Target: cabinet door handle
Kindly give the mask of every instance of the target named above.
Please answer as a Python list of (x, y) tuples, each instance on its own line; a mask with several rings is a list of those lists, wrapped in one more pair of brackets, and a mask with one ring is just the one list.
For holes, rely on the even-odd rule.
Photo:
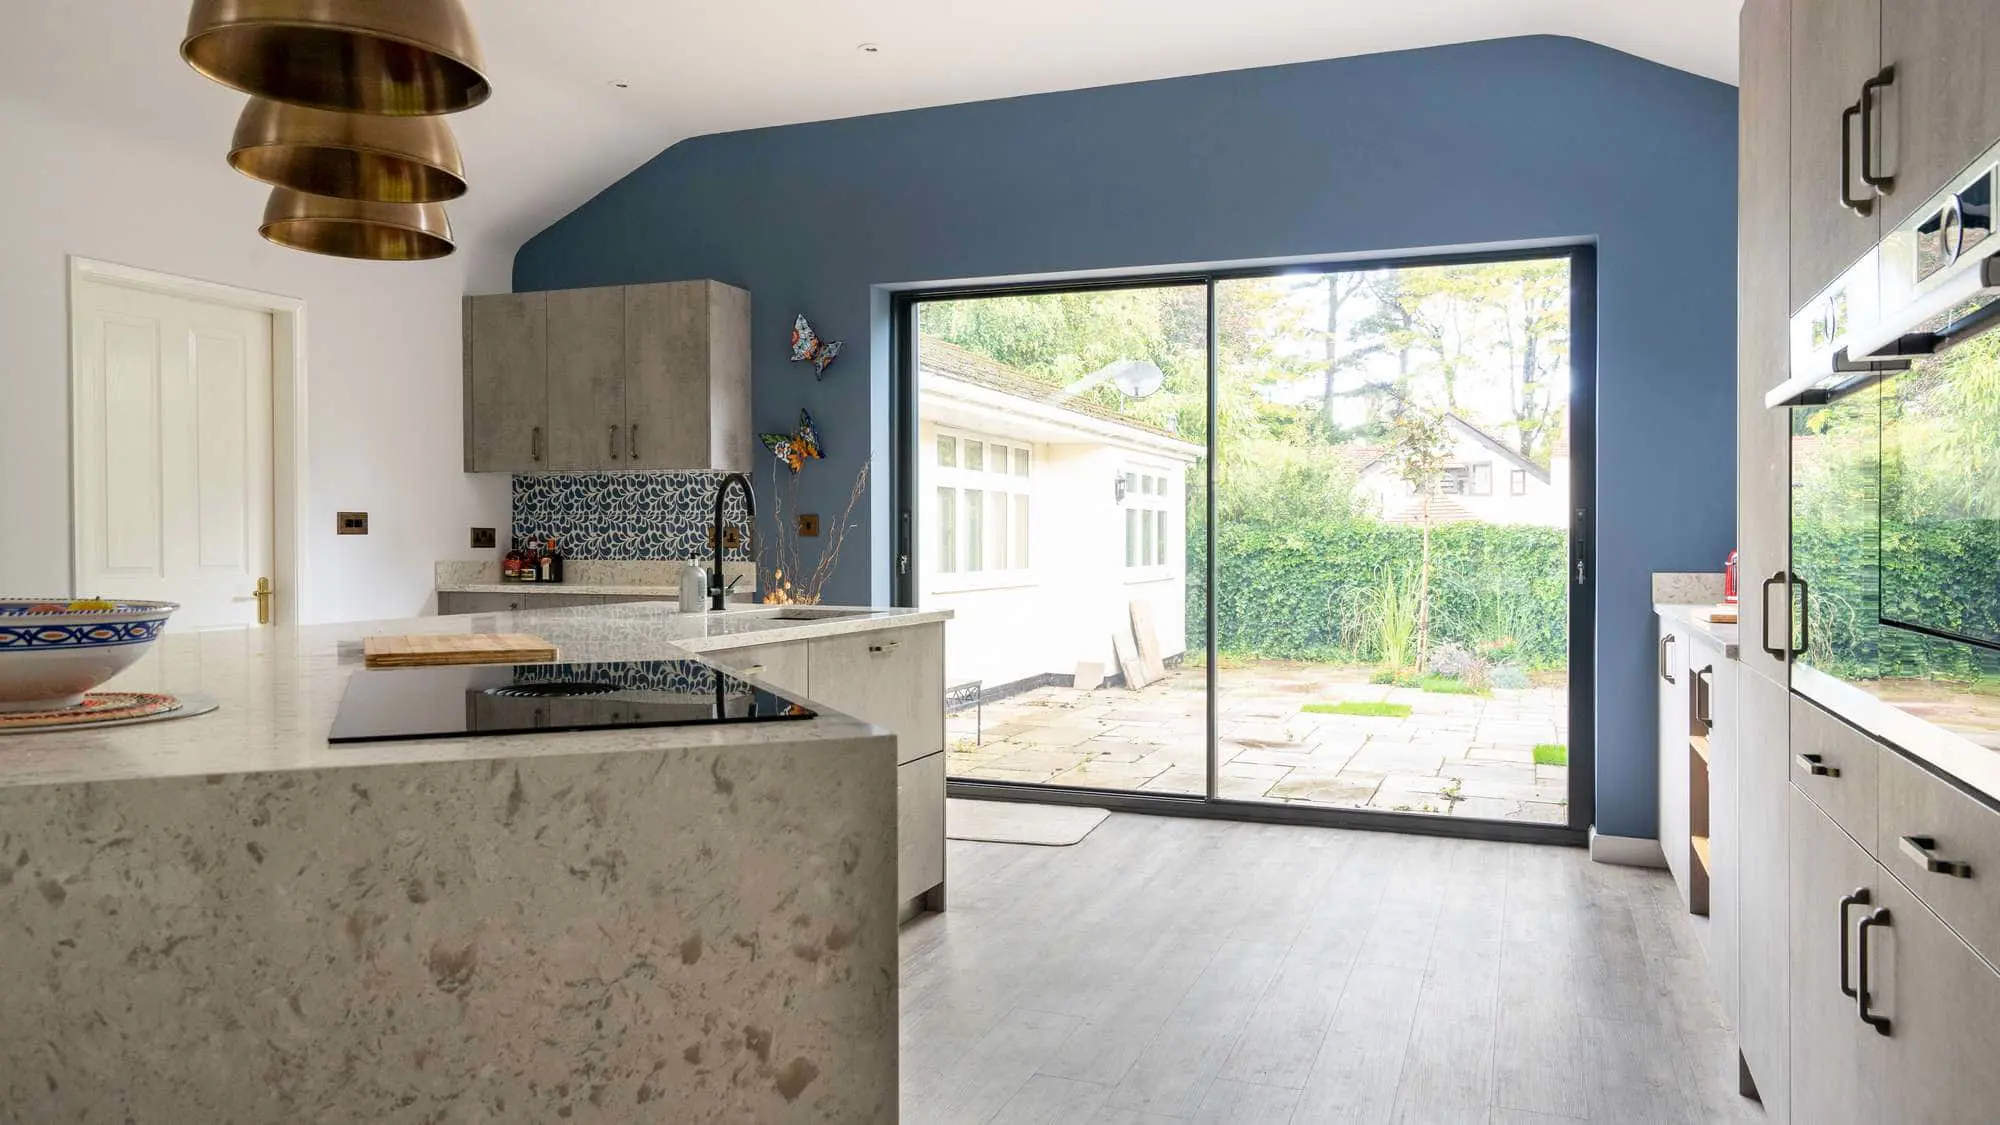
[(531, 459), (538, 462), (542, 459), (542, 429), (539, 425), (531, 428)]
[(1676, 684), (1676, 679), (1668, 670), (1667, 648), (1677, 639), (1671, 634), (1663, 634), (1658, 643), (1657, 660), (1658, 673), (1661, 679), (1670, 684)]
[(1894, 176), (1881, 174), (1874, 166), (1875, 135), (1872, 123), (1877, 111), (1876, 94), (1893, 83), (1895, 76), (1893, 66), (1885, 66), (1876, 76), (1863, 83), (1861, 98), (1861, 179), (1882, 196), (1893, 192)]
[(1696, 673), (1695, 690), (1695, 717), (1702, 725), (1713, 727), (1712, 707), (1712, 680), (1714, 669), (1711, 665)]
[(610, 459), (618, 459), (620, 455), (618, 426), (613, 424), (608, 427), (609, 435), (608, 449)]
[[(1791, 578), (1789, 572), (1781, 569), (1762, 583), (1762, 648), (1773, 658), (1780, 661), (1789, 661), (1791, 653), (1786, 647), (1775, 647), (1770, 644), (1771, 602), (1771, 590), (1773, 586), (1785, 583)], [(1790, 620), (1788, 611), (1787, 618), (1787, 645), (1790, 639)]]
[(1841, 993), (1851, 998), (1858, 998), (1858, 991), (1850, 982), (1848, 970), (1850, 955), (1848, 913), (1850, 908), (1857, 905), (1868, 905), (1872, 902), (1870, 891), (1861, 886), (1839, 900), (1839, 981)]
[(1839, 201), (1843, 207), (1859, 217), (1868, 217), (1872, 212), (1872, 200), (1856, 198), (1850, 191), (1853, 178), (1852, 153), (1852, 139), (1854, 119), (1862, 114), (1861, 102), (1857, 102), (1843, 110), (1841, 120), (1840, 170)]
[(897, 641), (887, 641), (869, 645), (867, 650), (872, 654), (885, 654), (896, 650), (901, 644)]
[(1873, 927), (1890, 927), (1891, 915), (1887, 908), (1876, 908), (1861, 919), (1856, 928), (1856, 943), (1858, 947), (1858, 993), (1856, 997), (1858, 1018), (1884, 1036), (1892, 1035), (1890, 1018), (1870, 1012), (1869, 970), (1870, 960), (1868, 932)]
[(1825, 765), (1821, 754), (1800, 753), (1795, 755), (1794, 762), (1802, 770), (1813, 776), (1836, 778), (1841, 777), (1841, 771), (1838, 767)]
[[(1798, 643), (1792, 650), (1795, 654), (1808, 652), (1810, 648), (1810, 614), (1809, 610), (1810, 590), (1808, 582), (1800, 576), (1791, 575), (1791, 585), (1798, 591)], [(1788, 619), (1788, 638), (1790, 634), (1790, 623)]]
[(631, 424), (628, 431), (628, 459), (637, 460), (639, 455), (637, 445), (638, 425)]
[(1934, 837), (1905, 835), (1900, 837), (1899, 848), (1906, 856), (1920, 865), (1929, 873), (1946, 875), (1951, 877), (1968, 879), (1972, 878), (1972, 868), (1968, 863), (1940, 858), (1936, 853), (1937, 842)]

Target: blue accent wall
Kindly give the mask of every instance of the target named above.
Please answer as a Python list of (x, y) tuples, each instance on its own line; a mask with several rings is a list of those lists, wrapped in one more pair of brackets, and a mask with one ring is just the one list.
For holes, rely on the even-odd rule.
[[(754, 294), (755, 415), (762, 428), (787, 429), (803, 405), (821, 424), (828, 460), (809, 466), (799, 495), (805, 510), (839, 513), (861, 463), (873, 453), (879, 481), (889, 461), (888, 289), (922, 283), (1584, 240), (1598, 246), (1597, 827), (1606, 834), (1655, 835), (1655, 736), (1650, 572), (1718, 569), (1734, 538), (1735, 88), (1574, 39), (1530, 36), (702, 137), (676, 144), (525, 244), (515, 259), (519, 290), (713, 277)], [(890, 552), (886, 486), (871, 492), (867, 541), (850, 540), (828, 600), (858, 602), (886, 598)], [(788, 327), (797, 311), (848, 348), (821, 383), (787, 357)]]

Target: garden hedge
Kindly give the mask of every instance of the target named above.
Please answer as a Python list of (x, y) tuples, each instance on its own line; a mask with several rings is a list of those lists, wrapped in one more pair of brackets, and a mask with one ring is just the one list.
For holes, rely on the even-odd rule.
[[(1413, 582), (1421, 552), (1420, 528), (1353, 520), (1294, 523), (1284, 527), (1236, 524), (1218, 529), (1216, 597), (1218, 651), (1230, 657), (1376, 663), (1383, 659), (1375, 609), (1386, 576)], [(1535, 669), (1562, 667), (1567, 661), (1567, 534), (1562, 529), (1461, 523), (1433, 527), (1432, 644), (1455, 643), (1491, 654), (1495, 662)], [(1188, 623), (1190, 638), (1203, 636), (1207, 606), (1198, 577), (1189, 584)], [(1198, 527), (1190, 533), (1190, 573), (1199, 577), (1205, 564)]]

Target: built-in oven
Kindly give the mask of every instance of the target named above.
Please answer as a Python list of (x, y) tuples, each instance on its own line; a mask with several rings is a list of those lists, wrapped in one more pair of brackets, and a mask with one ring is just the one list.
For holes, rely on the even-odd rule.
[[(1766, 401), (1792, 411), (1791, 569), (1767, 582), (1767, 597), (1791, 597), (1790, 636), (1764, 637), (1765, 648), (1794, 660), (1794, 689), (1872, 732), (1915, 749), (2000, 750), (2000, 329), (2000, 238), (1995, 237), (1994, 201), (2000, 182), (1999, 145), (1809, 304), (1792, 323), (1792, 378)], [(1782, 632), (1787, 615), (1772, 614)]]

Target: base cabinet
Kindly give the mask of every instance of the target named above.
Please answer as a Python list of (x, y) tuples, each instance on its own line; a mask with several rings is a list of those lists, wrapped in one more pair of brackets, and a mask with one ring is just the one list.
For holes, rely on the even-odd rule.
[(1792, 1029), (1792, 1121), (1830, 1125), (1893, 1122), (1927, 1125), (1996, 1120), (2000, 1094), (2000, 976), (1912, 892), (1797, 789), (1791, 805)]
[(1791, 787), (1788, 780), (1790, 693), (1783, 686), (1743, 666), (1736, 675), (1736, 800), (1735, 897), (1739, 972), (1733, 1017), (1741, 1053), (1750, 1071), (1769, 1121), (1790, 1122), (1789, 974), (1790, 970), (1788, 835)]
[(896, 732), (898, 748), (898, 884), (906, 915), (918, 910), (943, 910), (945, 880), (944, 625), (929, 624), (714, 652), (703, 658), (761, 678), (775, 687)]
[(940, 752), (898, 766), (898, 899), (906, 906), (921, 898), (920, 910), (942, 910), (944, 889), (945, 802), (933, 796), (945, 792), (946, 756)]

